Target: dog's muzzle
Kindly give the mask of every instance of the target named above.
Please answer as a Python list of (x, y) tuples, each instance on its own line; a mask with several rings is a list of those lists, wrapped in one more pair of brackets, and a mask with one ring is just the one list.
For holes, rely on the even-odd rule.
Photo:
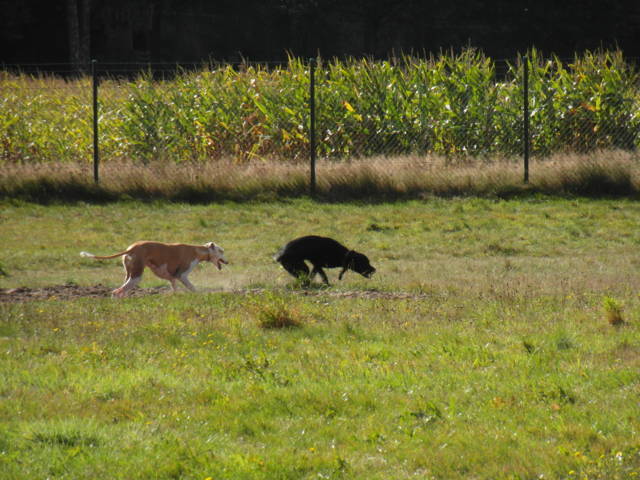
[(216, 265), (219, 270), (223, 269), (222, 268), (222, 264), (228, 264), (228, 261), (224, 259), (220, 258), (218, 258), (215, 262)]

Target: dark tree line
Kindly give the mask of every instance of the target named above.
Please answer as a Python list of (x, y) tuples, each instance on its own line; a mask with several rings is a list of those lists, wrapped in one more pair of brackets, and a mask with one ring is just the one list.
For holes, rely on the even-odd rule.
[(545, 52), (567, 57), (587, 49), (621, 48), (628, 57), (640, 57), (640, 1), (636, 0), (351, 0), (72, 0), (43, 2), (38, 0), (0, 0), (0, 59), (3, 63), (64, 62), (86, 64), (90, 57), (105, 62), (192, 62), (207, 59), (236, 61), (242, 59), (265, 61), (282, 60), (289, 54), (306, 57), (320, 53), (324, 58), (368, 55), (379, 59), (399, 52), (425, 54), (473, 46), (496, 58), (509, 58), (533, 46)]

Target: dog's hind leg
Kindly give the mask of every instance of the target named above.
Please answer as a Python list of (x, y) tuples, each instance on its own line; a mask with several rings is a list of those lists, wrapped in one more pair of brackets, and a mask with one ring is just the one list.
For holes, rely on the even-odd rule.
[(123, 258), (123, 265), (126, 272), (125, 281), (123, 285), (117, 289), (113, 290), (112, 295), (118, 297), (122, 297), (126, 295), (128, 291), (136, 287), (140, 283), (145, 265), (137, 259), (126, 254)]
[(309, 282), (309, 275), (310, 277), (309, 268), (303, 260), (293, 260), (285, 258), (280, 258), (280, 262), (284, 269), (288, 272), (293, 276), (307, 283)]
[(310, 276), (310, 280), (311, 278), (312, 280), (316, 273), (320, 275), (323, 281), (327, 286), (330, 285), (326, 274), (322, 268), (318, 266), (314, 265), (313, 269), (311, 271)]

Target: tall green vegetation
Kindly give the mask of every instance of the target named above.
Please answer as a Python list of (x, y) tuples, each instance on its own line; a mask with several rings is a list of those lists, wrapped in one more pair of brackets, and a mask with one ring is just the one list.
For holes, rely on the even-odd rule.
[[(407, 56), (383, 62), (362, 59), (320, 61), (317, 73), (318, 147), (322, 156), (334, 158), (363, 157), (376, 155), (431, 154), (450, 156), (511, 156), (522, 152), (524, 61), (502, 65), (473, 49), (458, 54), (448, 53), (426, 59)], [(205, 67), (196, 72), (180, 72), (171, 80), (159, 81), (144, 73), (133, 81), (103, 80), (100, 89), (100, 138), (102, 159), (197, 161), (224, 159), (300, 160), (308, 155), (309, 66), (302, 59), (291, 58), (286, 66), (245, 65)], [(535, 50), (526, 57), (529, 66), (532, 145), (533, 154), (546, 155), (561, 152), (587, 152), (602, 149), (636, 149), (640, 144), (640, 92), (638, 72), (624, 60), (621, 52), (589, 52), (571, 61), (544, 58)], [(88, 78), (70, 81), (4, 73), (0, 77), (0, 160), (21, 162), (90, 160), (91, 156), (91, 90)]]

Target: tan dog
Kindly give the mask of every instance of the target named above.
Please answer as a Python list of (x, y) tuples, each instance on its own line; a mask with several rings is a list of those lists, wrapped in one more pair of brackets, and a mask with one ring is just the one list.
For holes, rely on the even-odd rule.
[(177, 291), (176, 280), (180, 281), (190, 290), (194, 292), (195, 288), (188, 279), (188, 275), (200, 262), (209, 261), (215, 264), (219, 270), (228, 262), (224, 256), (224, 249), (212, 242), (201, 246), (175, 243), (171, 244), (147, 241), (140, 241), (135, 243), (122, 252), (106, 256), (99, 256), (83, 251), (79, 255), (100, 260), (116, 258), (123, 255), (123, 264), (126, 271), (125, 283), (111, 293), (115, 296), (123, 297), (140, 282), (145, 267), (149, 267), (157, 276), (170, 282), (173, 290)]

